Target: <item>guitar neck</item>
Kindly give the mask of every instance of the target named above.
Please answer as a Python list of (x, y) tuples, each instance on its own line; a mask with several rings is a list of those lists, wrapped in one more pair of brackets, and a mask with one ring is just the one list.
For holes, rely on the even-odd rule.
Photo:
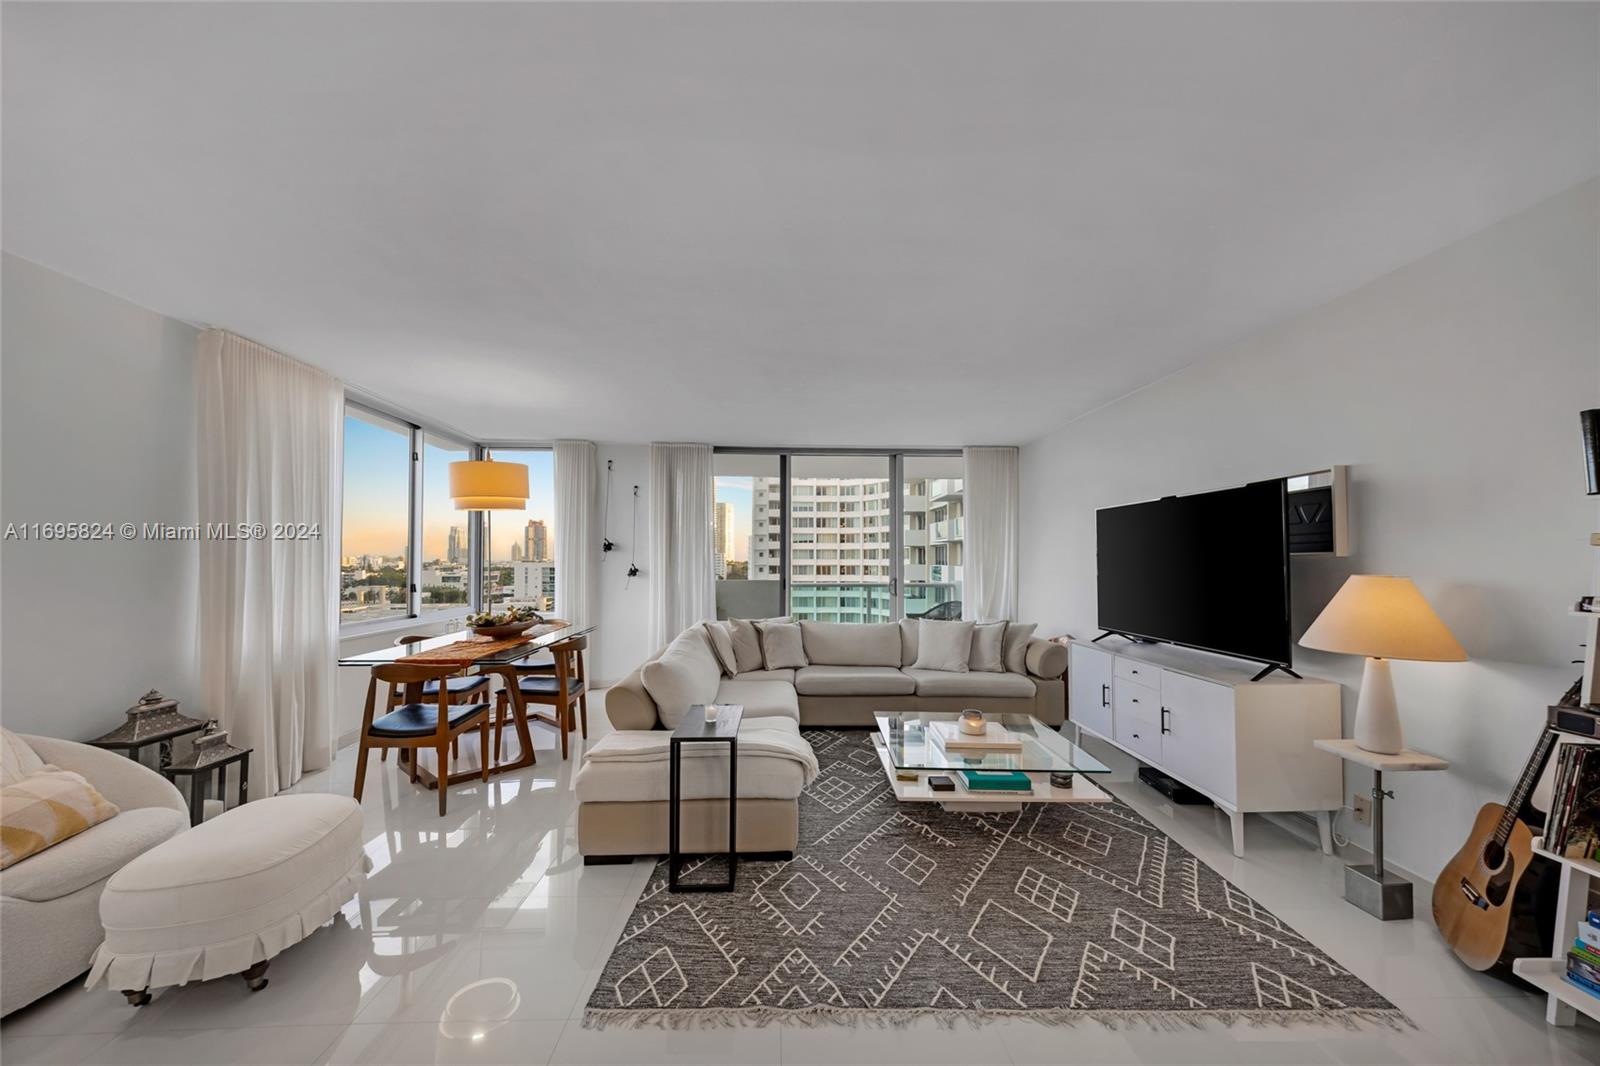
[(1556, 732), (1547, 727), (1543, 731), (1508, 800), (1495, 832), (1495, 840), (1502, 845), (1506, 843), (1523, 807), (1535, 786), (1549, 755), (1557, 740)]

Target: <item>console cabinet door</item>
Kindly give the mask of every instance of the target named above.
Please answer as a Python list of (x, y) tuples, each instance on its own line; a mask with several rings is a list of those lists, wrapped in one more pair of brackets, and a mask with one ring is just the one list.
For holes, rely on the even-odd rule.
[(1232, 687), (1165, 670), (1161, 682), (1163, 761), (1166, 769), (1175, 777), (1227, 802), (1236, 801), (1236, 752), (1234, 692)]
[(1074, 642), (1069, 648), (1069, 719), (1085, 730), (1106, 739), (1112, 739), (1112, 707), (1113, 655), (1109, 652)]

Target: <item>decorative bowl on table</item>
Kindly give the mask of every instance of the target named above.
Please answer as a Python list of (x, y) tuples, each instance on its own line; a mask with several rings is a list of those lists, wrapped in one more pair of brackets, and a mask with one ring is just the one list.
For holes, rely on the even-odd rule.
[(513, 607), (506, 611), (498, 612), (485, 612), (468, 616), (467, 623), (474, 634), (493, 639), (508, 639), (520, 635), (542, 621), (541, 615), (529, 608)]

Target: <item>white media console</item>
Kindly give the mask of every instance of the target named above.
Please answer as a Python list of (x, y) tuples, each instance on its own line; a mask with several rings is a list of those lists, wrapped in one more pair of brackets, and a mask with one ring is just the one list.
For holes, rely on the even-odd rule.
[(1234, 854), (1243, 855), (1245, 813), (1308, 812), (1315, 815), (1324, 852), (1332, 854), (1331, 815), (1342, 806), (1342, 764), (1337, 756), (1315, 749), (1313, 741), (1342, 736), (1341, 691), (1338, 683), (1273, 674), (1252, 682), (1252, 673), (1218, 657), (1167, 645), (1131, 644), (1112, 636), (1103, 645), (1077, 640), (1070, 645), (1068, 718), (1077, 726), (1205, 795), (1230, 816)]

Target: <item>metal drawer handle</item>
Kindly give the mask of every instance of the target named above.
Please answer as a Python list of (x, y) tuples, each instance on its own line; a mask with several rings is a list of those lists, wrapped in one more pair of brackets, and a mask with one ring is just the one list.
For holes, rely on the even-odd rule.
[(1108, 697), (1109, 684), (1102, 684), (1102, 707), (1106, 707), (1109, 706)]
[(1161, 713), (1161, 734), (1169, 734), (1172, 732), (1167, 723), (1167, 718), (1170, 713), (1170, 709), (1164, 706), (1160, 709)]

